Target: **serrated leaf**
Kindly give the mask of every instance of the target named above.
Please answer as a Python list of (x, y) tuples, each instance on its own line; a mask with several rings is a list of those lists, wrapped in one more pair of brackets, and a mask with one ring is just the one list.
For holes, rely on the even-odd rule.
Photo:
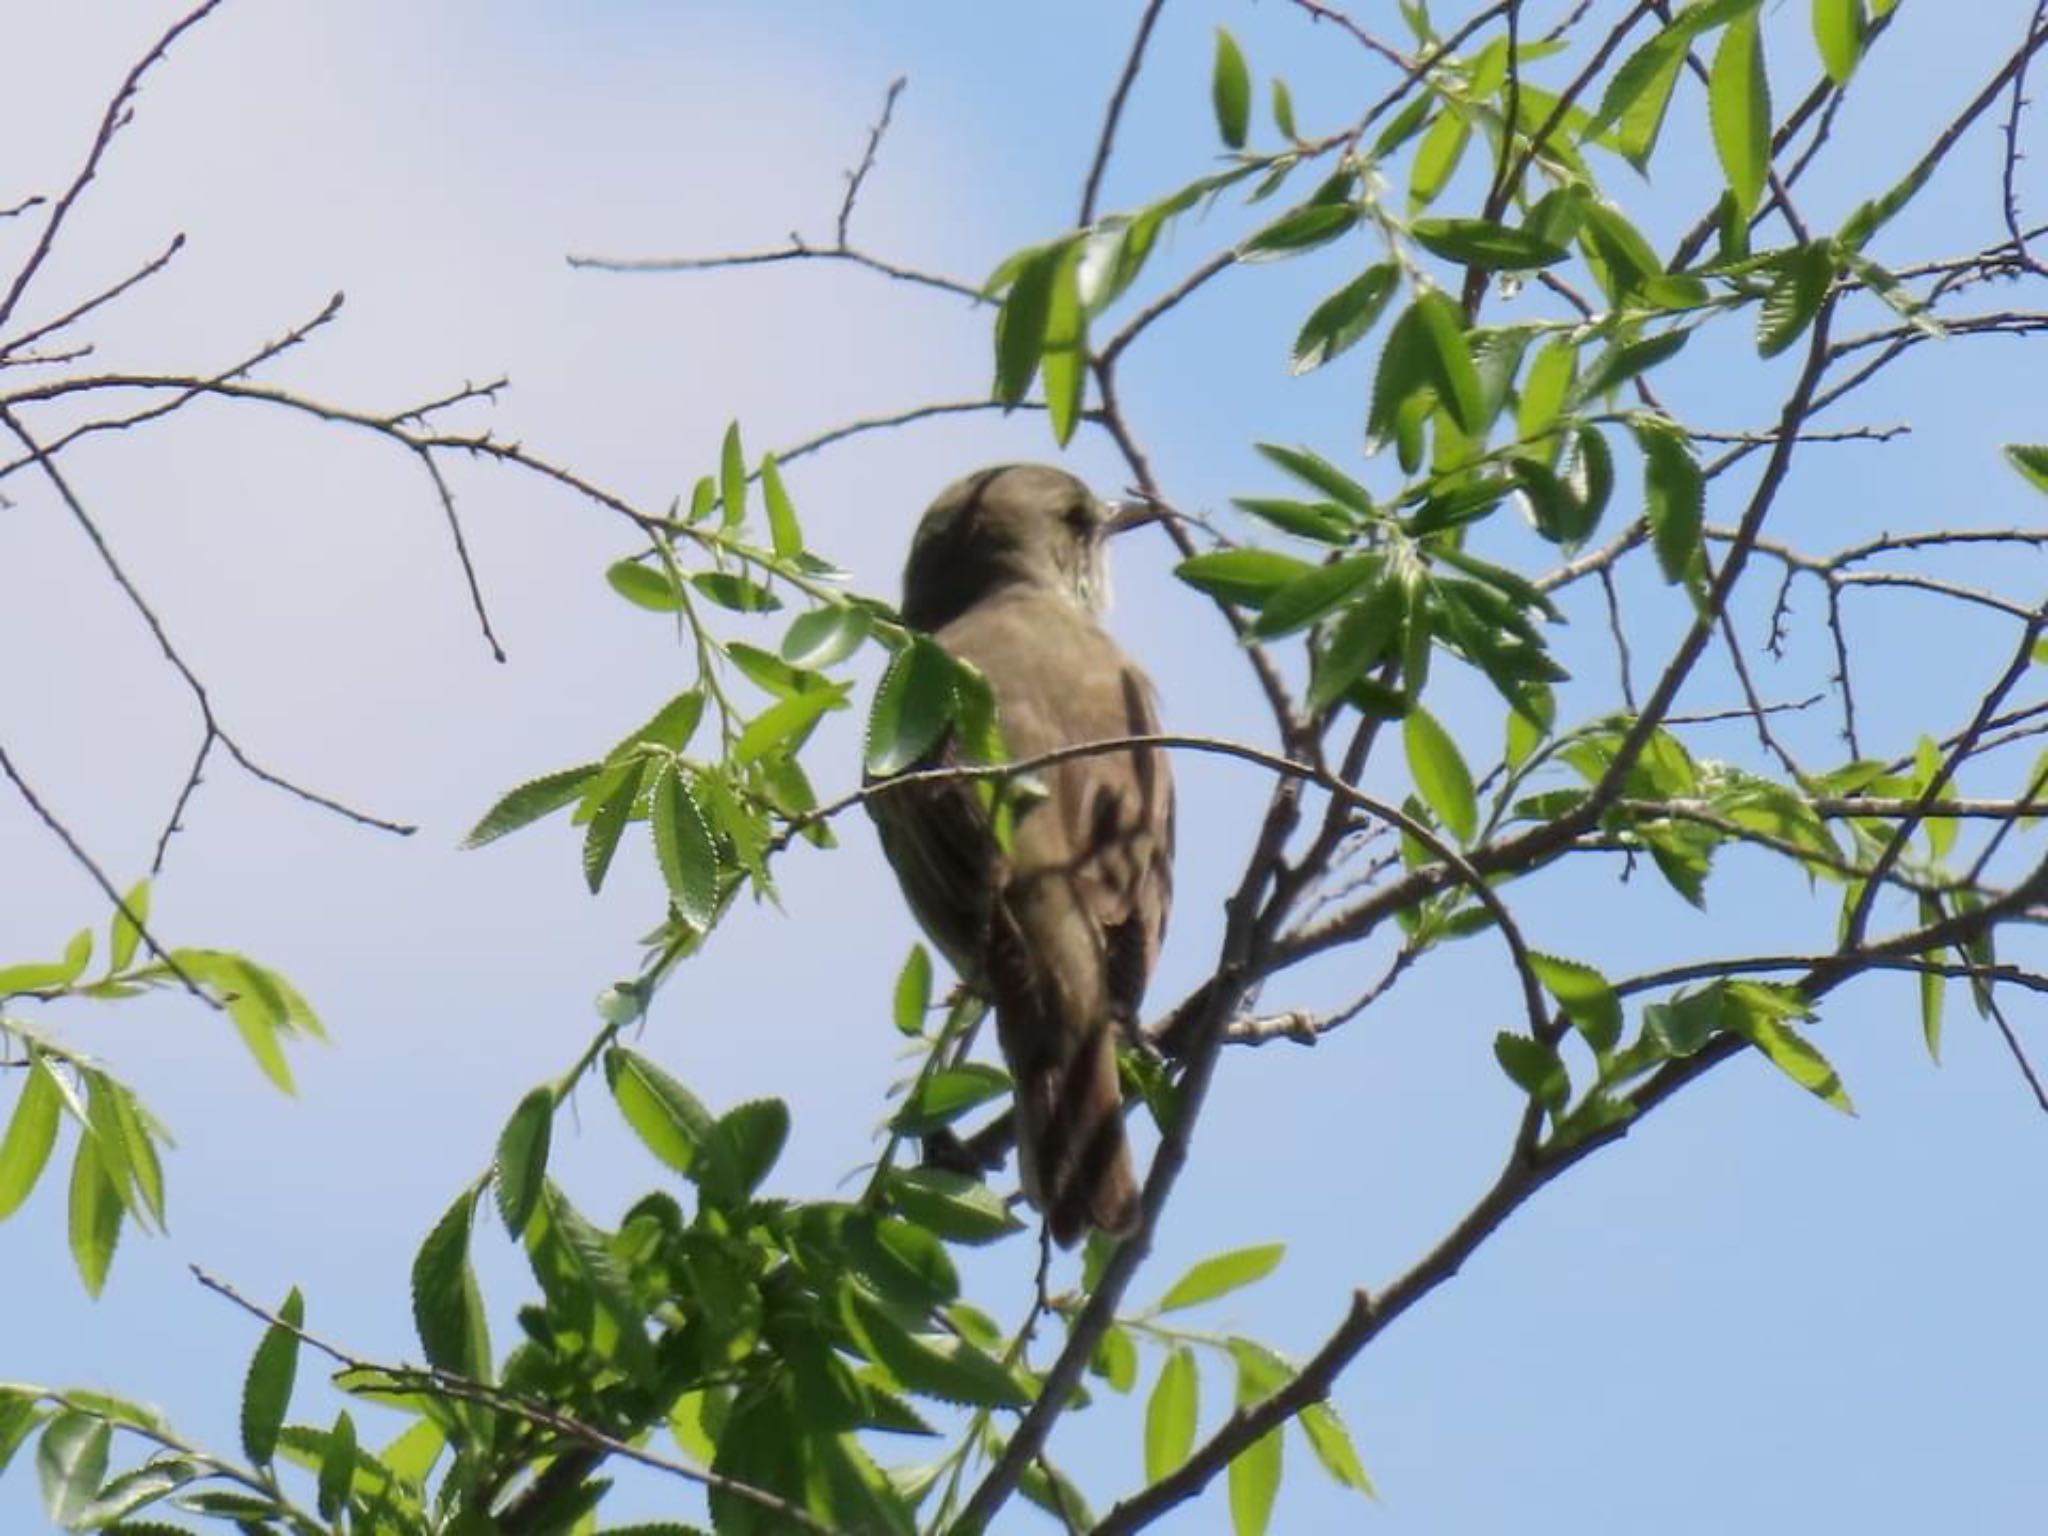
[(1771, 106), (1760, 28), (1754, 11), (1729, 23), (1716, 50), (1709, 77), (1708, 98), (1713, 141), (1739, 214), (1746, 220), (1756, 210), (1767, 179), (1771, 152)]
[(1217, 27), (1211, 85), (1212, 104), (1219, 134), (1226, 146), (1234, 150), (1243, 148), (1248, 132), (1250, 100), (1250, 77), (1246, 62), (1238, 45), (1227, 30)]
[(1334, 1407), (1329, 1402), (1316, 1402), (1303, 1407), (1297, 1419), (1316, 1459), (1336, 1482), (1359, 1492), (1371, 1499), (1377, 1499), (1377, 1493), (1357, 1454), (1345, 1425)]
[(824, 714), (845, 706), (852, 685), (844, 682), (811, 689), (780, 700), (749, 722), (729, 751), (731, 762), (744, 765), (772, 757), (786, 757), (799, 749), (813, 727)]
[(895, 1170), (888, 1180), (888, 1200), (903, 1216), (948, 1241), (977, 1245), (990, 1242), (1024, 1227), (994, 1190), (977, 1179), (934, 1166)]
[(203, 1474), (200, 1465), (190, 1460), (160, 1457), (120, 1475), (104, 1485), (94, 1499), (74, 1517), (74, 1530), (112, 1530), (116, 1536), (186, 1536), (179, 1529), (153, 1521), (127, 1519), (130, 1514), (162, 1499)]
[(1341, 506), (1361, 516), (1371, 516), (1374, 511), (1374, 503), (1368, 491), (1354, 479), (1319, 455), (1307, 449), (1268, 442), (1254, 444), (1261, 456), (1290, 475), (1322, 493)]
[(600, 1323), (592, 1345), (602, 1354), (614, 1356), (632, 1370), (643, 1367), (651, 1355), (641, 1308), (626, 1276), (604, 1235), (583, 1218), (551, 1180), (544, 1185), (536, 1219), (528, 1229), (527, 1242), (537, 1278), (551, 1296), (593, 1307)]
[(1632, 379), (1662, 364), (1683, 348), (1690, 339), (1691, 331), (1672, 330), (1612, 347), (1597, 358), (1568, 397), (1574, 402), (1590, 401), (1605, 395)]
[(885, 1368), (910, 1391), (953, 1403), (984, 1407), (1021, 1407), (1030, 1401), (1031, 1394), (1010, 1370), (978, 1347), (955, 1335), (914, 1334), (897, 1323), (886, 1311), (855, 1288), (845, 1290), (845, 1319), (867, 1356)]
[(1312, 712), (1327, 708), (1345, 695), (1395, 644), (1406, 610), (1405, 588), (1399, 580), (1385, 579), (1370, 587), (1337, 618), (1320, 653), (1315, 658), (1307, 700)]
[(1303, 324), (1293, 346), (1291, 368), (1297, 376), (1321, 367), (1352, 347), (1370, 331), (1398, 286), (1399, 268), (1392, 262), (1377, 263), (1319, 303)]
[(1178, 1346), (1167, 1357), (1147, 1404), (1144, 1444), (1145, 1475), (1147, 1483), (1155, 1483), (1184, 1465), (1192, 1448), (1198, 1416), (1199, 1374), (1195, 1357), (1186, 1346)]
[(1417, 789), (1443, 826), (1461, 843), (1470, 841), (1478, 827), (1476, 794), (1471, 773), (1452, 738), (1428, 712), (1417, 705), (1411, 708), (1403, 722), (1404, 744), (1409, 767)]
[(317, 1506), (322, 1518), (333, 1521), (339, 1517), (354, 1484), (358, 1459), (358, 1442), (352, 1416), (344, 1409), (339, 1412), (333, 1429), (327, 1437), (318, 1467)]
[(1566, 259), (1569, 253), (1564, 247), (1539, 236), (1485, 219), (1463, 218), (1427, 218), (1415, 220), (1409, 231), (1413, 238), (1432, 253), (1448, 261), (1488, 270), (1525, 270), (1551, 265)]
[(463, 1192), (431, 1231), (415, 1257), (411, 1272), (411, 1290), (415, 1327), (429, 1364), (480, 1381), (490, 1380), (492, 1358), (481, 1296), (468, 1252), (478, 1191), (474, 1186)]
[(1828, 291), (1834, 277), (1834, 253), (1831, 241), (1818, 241), (1793, 248), (1778, 261), (1774, 278), (1758, 314), (1758, 351), (1762, 357), (1776, 356), (1807, 330)]
[(618, 771), (615, 782), (596, 806), (586, 831), (582, 860), (587, 885), (593, 894), (600, 891), (621, 837), (638, 800), (645, 764), (636, 761)]
[(903, 771), (919, 763), (937, 744), (954, 712), (956, 663), (936, 642), (919, 635), (896, 654), (877, 691), (867, 732), (866, 769), (871, 776), (886, 777)]
[(585, 764), (529, 780), (514, 788), (493, 805), (464, 838), (462, 846), (467, 848), (479, 847), (535, 821), (578, 800), (600, 769), (599, 764)]
[(719, 873), (718, 854), (701, 810), (676, 765), (666, 764), (656, 780), (649, 813), (658, 862), (673, 905), (684, 922), (701, 931), (710, 928), (716, 914)]
[(1127, 1394), (1135, 1384), (1139, 1364), (1137, 1348), (1128, 1330), (1113, 1324), (1104, 1330), (1088, 1368), (1119, 1394)]
[(1495, 1035), (1494, 1046), (1496, 1059), (1512, 1081), (1534, 1100), (1555, 1115), (1561, 1112), (1570, 1097), (1570, 1083), (1567, 1071), (1555, 1048), (1527, 1036), (1504, 1032)]
[(1285, 1253), (1284, 1242), (1242, 1248), (1213, 1256), (1195, 1264), (1180, 1277), (1161, 1298), (1154, 1310), (1161, 1314), (1184, 1309), (1210, 1301), (1253, 1283), (1267, 1275), (1278, 1265)]
[(1818, 1049), (1788, 1025), (1759, 1012), (1731, 1010), (1730, 1025), (1749, 1039), (1777, 1067), (1794, 1082), (1834, 1108), (1853, 1117), (1855, 1109), (1832, 1065)]
[(546, 1172), (556, 1098), (553, 1087), (543, 1084), (525, 1095), (509, 1118), (498, 1139), (493, 1172), (496, 1205), (510, 1235), (516, 1239), (523, 1233), (540, 1193)]
[(1421, 334), (1429, 346), (1431, 382), (1435, 385), (1441, 403), (1464, 433), (1475, 438), (1484, 434), (1488, 423), (1485, 396), (1466, 335), (1464, 318), (1456, 303), (1442, 292), (1427, 292), (1418, 297), (1411, 311), (1419, 317)]
[(714, 1127), (713, 1117), (688, 1089), (648, 1059), (617, 1045), (605, 1053), (604, 1068), (608, 1084), (625, 1120), (653, 1154), (676, 1172), (689, 1175)]
[(1086, 313), (1079, 289), (1079, 245), (1070, 245), (1066, 256), (1055, 269), (1040, 358), (1041, 382), (1049, 421), (1056, 443), (1063, 446), (1069, 442), (1082, 413), (1087, 375)]
[(1596, 1054), (1611, 1051), (1619, 1041), (1623, 1026), (1623, 1017), (1618, 995), (1600, 972), (1582, 963), (1547, 954), (1533, 953), (1530, 957), (1531, 968)]
[(40, 1054), (33, 1054), (6, 1132), (0, 1143), (0, 1220), (4, 1220), (20, 1206), (36, 1184), (53, 1150), (64, 1097), (49, 1065)]
[(786, 1143), (790, 1125), (788, 1109), (779, 1099), (761, 1099), (740, 1104), (718, 1119), (713, 1128), (712, 1137), (721, 1150), (720, 1164), (730, 1169), (736, 1185), (731, 1203), (751, 1196), (772, 1169)]
[(293, 1389), (300, 1341), (294, 1330), (303, 1322), (303, 1302), (299, 1290), (294, 1286), (277, 1312), (282, 1324), (268, 1326), (253, 1355), (245, 1378), (240, 1417), (241, 1445), (253, 1464), (266, 1467), (273, 1460)]
[(1699, 576), (1704, 558), (1702, 535), (1704, 511), (1704, 484), (1700, 469), (1681, 436), (1667, 427), (1638, 424), (1635, 434), (1644, 456), (1644, 490), (1654, 552), (1667, 582), (1689, 583)]

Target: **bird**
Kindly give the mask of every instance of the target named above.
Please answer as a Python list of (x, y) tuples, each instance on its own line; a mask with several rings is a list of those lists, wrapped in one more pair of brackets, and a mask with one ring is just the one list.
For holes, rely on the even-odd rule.
[[(1149, 747), (1069, 758), (1033, 772), (1039, 792), (1016, 796), (1007, 849), (997, 837), (983, 797), (968, 780), (912, 781), (866, 802), (913, 915), (965, 984), (992, 1003), (1000, 1048), (1013, 1083), (1020, 1183), (1058, 1245), (1069, 1248), (1091, 1228), (1118, 1238), (1136, 1229), (1141, 1200), (1123, 1122), (1117, 1058), (1118, 1033), (1132, 1026), (1159, 954), (1172, 897), (1174, 798), (1167, 754)], [(900, 617), (986, 679), (1007, 760), (1019, 761), (1078, 744), (1159, 733), (1156, 696), (1149, 678), (1105, 630), (1107, 536), (1154, 515), (1147, 505), (1107, 507), (1077, 477), (1050, 465), (1014, 464), (985, 468), (950, 485), (934, 501), (916, 529), (905, 567)], [(915, 767), (961, 761), (959, 745), (949, 734)]]

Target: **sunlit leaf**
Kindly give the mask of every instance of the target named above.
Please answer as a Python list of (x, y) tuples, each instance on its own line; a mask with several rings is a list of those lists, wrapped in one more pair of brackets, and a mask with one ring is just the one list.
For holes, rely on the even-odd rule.
[(461, 1194), (429, 1234), (416, 1255), (410, 1274), (415, 1325), (428, 1363), (479, 1381), (490, 1378), (492, 1361), (483, 1304), (468, 1251), (478, 1190), (473, 1186)]
[(1291, 366), (1296, 375), (1312, 371), (1345, 352), (1370, 331), (1398, 285), (1399, 270), (1392, 262), (1383, 262), (1372, 266), (1321, 302), (1305, 321), (1294, 343)]
[(1148, 1400), (1145, 1423), (1144, 1452), (1145, 1477), (1148, 1482), (1158, 1482), (1184, 1464), (1192, 1448), (1197, 1422), (1199, 1387), (1199, 1374), (1194, 1354), (1184, 1346), (1178, 1346), (1168, 1356)]
[(1731, 21), (1718, 45), (1711, 69), (1708, 92), (1713, 141), (1740, 214), (1746, 218), (1755, 211), (1766, 183), (1771, 153), (1771, 108), (1760, 27), (1755, 12)]
[(1240, 48), (1227, 30), (1217, 27), (1211, 85), (1212, 103), (1219, 134), (1226, 146), (1232, 149), (1241, 149), (1246, 141), (1249, 121), (1250, 79), (1248, 68)]
[(1472, 775), (1452, 738), (1426, 710), (1412, 706), (1402, 724), (1407, 759), (1416, 787), (1437, 818), (1461, 842), (1469, 842), (1477, 830), (1477, 801)]
[(1237, 1249), (1199, 1261), (1183, 1274), (1160, 1299), (1154, 1310), (1163, 1313), (1180, 1310), (1210, 1301), (1253, 1283), (1267, 1275), (1278, 1265), (1285, 1253), (1285, 1243), (1274, 1243)]
[(294, 1384), (300, 1340), (294, 1330), (303, 1323), (303, 1302), (299, 1290), (294, 1286), (278, 1310), (279, 1323), (268, 1326), (252, 1358), (244, 1383), (240, 1421), (241, 1443), (251, 1462), (266, 1467), (275, 1456), (279, 1432), (284, 1422)]
[(63, 1096), (48, 1062), (39, 1054), (33, 1055), (4, 1138), (0, 1140), (0, 1221), (13, 1213), (31, 1192), (47, 1164), (56, 1139)]
[(493, 1171), (496, 1204), (507, 1229), (515, 1239), (524, 1232), (545, 1178), (556, 1097), (552, 1086), (541, 1085), (524, 1096), (508, 1120), (498, 1139)]

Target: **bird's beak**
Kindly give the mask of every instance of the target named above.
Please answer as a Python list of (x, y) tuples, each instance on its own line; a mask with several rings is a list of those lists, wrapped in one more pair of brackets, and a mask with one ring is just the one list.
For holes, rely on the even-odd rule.
[(1167, 512), (1163, 504), (1149, 499), (1138, 498), (1114, 501), (1106, 504), (1110, 515), (1105, 525), (1107, 532), (1112, 536), (1160, 520)]

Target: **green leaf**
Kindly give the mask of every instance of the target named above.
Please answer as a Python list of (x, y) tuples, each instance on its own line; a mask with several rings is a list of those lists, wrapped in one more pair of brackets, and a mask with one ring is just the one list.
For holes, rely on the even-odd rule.
[(1351, 348), (1372, 329), (1398, 285), (1399, 269), (1393, 262), (1377, 263), (1322, 301), (1304, 322), (1293, 346), (1291, 369), (1297, 376), (1319, 368)]
[(1635, 434), (1644, 456), (1644, 483), (1647, 516), (1659, 565), (1668, 583), (1692, 582), (1700, 576), (1704, 558), (1702, 535), (1704, 508), (1703, 477), (1682, 436), (1667, 425), (1642, 420), (1635, 423)]
[(1031, 1393), (1003, 1363), (963, 1338), (945, 1334), (912, 1334), (856, 1288), (845, 1290), (845, 1320), (866, 1355), (887, 1369), (908, 1390), (948, 1402), (984, 1407), (1020, 1407), (1031, 1401)]
[(87, 1506), (74, 1517), (74, 1530), (112, 1530), (116, 1536), (185, 1536), (180, 1529), (152, 1521), (134, 1521), (125, 1517), (162, 1499), (203, 1474), (200, 1465), (190, 1460), (159, 1457), (112, 1479)]
[(716, 915), (719, 873), (718, 855), (703, 814), (674, 762), (665, 765), (657, 777), (650, 806), (650, 818), (657, 858), (672, 902), (683, 921), (700, 931), (709, 929)]
[(1068, 242), (1060, 241), (1023, 253), (997, 313), (995, 328), (996, 368), (993, 395), (1004, 407), (1013, 407), (1023, 400), (1036, 373), (1045, 340), (1056, 276), (1067, 258)]
[(1663, 363), (1683, 348), (1692, 334), (1685, 330), (1672, 330), (1613, 347), (1596, 359), (1569, 396), (1574, 403), (1588, 401), (1604, 396), (1621, 385)]
[(344, 1409), (339, 1412), (333, 1429), (327, 1438), (318, 1469), (317, 1508), (322, 1518), (331, 1521), (338, 1519), (353, 1485), (358, 1461), (358, 1442), (352, 1416)]
[(1183, 1466), (1191, 1452), (1197, 1424), (1199, 1384), (1198, 1367), (1193, 1353), (1185, 1346), (1177, 1346), (1166, 1359), (1147, 1403), (1144, 1445), (1145, 1478), (1148, 1483), (1155, 1483)]
[(918, 764), (935, 748), (954, 712), (956, 662), (935, 642), (919, 635), (897, 653), (878, 689), (869, 722), (866, 752), (866, 772), (875, 777), (888, 777)]
[(1812, 0), (1812, 27), (1817, 47), (1829, 78), (1838, 87), (1846, 87), (1860, 59), (1867, 31), (1867, 21), (1862, 0)]
[(1271, 82), (1271, 105), (1276, 128), (1282, 136), (1290, 140), (1299, 140), (1296, 121), (1290, 90), (1284, 80), (1276, 76)]
[(1405, 753), (1417, 789), (1439, 820), (1460, 843), (1469, 842), (1478, 827), (1476, 795), (1471, 773), (1453, 740), (1432, 715), (1418, 705), (1410, 709), (1403, 723)]
[(1261, 607), (1261, 613), (1249, 631), (1254, 638), (1265, 639), (1281, 636), (1312, 625), (1334, 613), (1363, 588), (1379, 582), (1385, 569), (1384, 557), (1374, 554), (1349, 558), (1313, 568), (1272, 593)]
[(1456, 106), (1447, 104), (1425, 134), (1412, 162), (1410, 176), (1410, 204), (1416, 208), (1425, 207), (1439, 195), (1454, 173), (1471, 137), (1473, 123)]
[(1350, 203), (1312, 203), (1291, 210), (1249, 237), (1239, 251), (1239, 259), (1246, 262), (1290, 257), (1335, 241), (1357, 225), (1361, 216), (1357, 206)]
[(779, 464), (772, 452), (762, 458), (760, 474), (773, 552), (779, 559), (790, 559), (803, 551), (804, 543), (800, 525), (792, 502), (780, 475)]
[(410, 1276), (414, 1319), (423, 1350), (430, 1365), (481, 1381), (491, 1379), (492, 1357), (481, 1296), (468, 1253), (478, 1191), (474, 1186), (463, 1192), (431, 1231), (415, 1257)]
[(605, 1236), (585, 1220), (551, 1180), (545, 1184), (535, 1220), (528, 1229), (527, 1242), (537, 1278), (552, 1298), (594, 1308), (599, 1323), (591, 1344), (602, 1355), (614, 1357), (633, 1370), (644, 1366), (651, 1354), (641, 1307)]
[(1315, 659), (1306, 703), (1312, 711), (1319, 711), (1335, 703), (1386, 654), (1395, 641), (1406, 613), (1406, 593), (1401, 581), (1390, 578), (1375, 583), (1337, 618), (1320, 653)]
[(1536, 953), (1530, 955), (1530, 966), (1543, 986), (1556, 1000), (1596, 1054), (1611, 1051), (1619, 1041), (1624, 1022), (1619, 998), (1602, 974), (1590, 966), (1551, 955)]
[(1217, 27), (1211, 89), (1212, 102), (1219, 134), (1226, 146), (1232, 149), (1241, 149), (1246, 141), (1249, 121), (1250, 78), (1246, 62), (1238, 45), (1227, 30)]
[(896, 1029), (906, 1036), (918, 1036), (923, 1032), (925, 1017), (931, 1006), (933, 971), (929, 953), (922, 944), (913, 944), (900, 970), (893, 990), (892, 1015)]
[(619, 771), (615, 782), (592, 814), (586, 834), (583, 852), (583, 866), (588, 887), (594, 895), (600, 890), (626, 825), (638, 800), (644, 765), (635, 762)]
[(1532, 234), (1485, 219), (1461, 218), (1428, 218), (1416, 220), (1409, 231), (1415, 240), (1434, 254), (1446, 260), (1488, 270), (1526, 270), (1565, 261), (1569, 253), (1564, 247)]
[(118, 1240), (123, 1211), (120, 1193), (105, 1170), (94, 1137), (80, 1136), (74, 1156), (69, 1190), (68, 1239), (78, 1273), (88, 1293), (96, 1297), (102, 1290)]
[(288, 1294), (277, 1314), (281, 1321), (268, 1326), (253, 1355), (244, 1383), (240, 1421), (241, 1443), (251, 1462), (262, 1468), (273, 1460), (293, 1389), (300, 1341), (295, 1329), (303, 1323), (303, 1300), (296, 1286)]
[(109, 969), (110, 974), (125, 970), (133, 960), (141, 937), (140, 925), (147, 923), (150, 909), (151, 881), (145, 877), (130, 888), (115, 911), (111, 923)]
[(719, 485), (723, 526), (729, 530), (738, 528), (745, 522), (747, 493), (744, 453), (738, 422), (734, 421), (728, 425), (721, 444)]
[(1484, 393), (1465, 333), (1464, 317), (1457, 304), (1442, 292), (1428, 292), (1419, 296), (1410, 312), (1420, 317), (1421, 332), (1429, 344), (1431, 379), (1437, 390), (1439, 399), (1462, 431), (1475, 438), (1484, 435), (1488, 422)]
[[(1931, 1060), (1939, 1066), (1946, 992), (1946, 978), (1932, 971), (1922, 971), (1918, 978), (1923, 1037)], [(1924, 896), (1919, 898), (1919, 918), (1923, 926), (1940, 922), (1945, 914), (1939, 898)], [(1930, 962), (1940, 961), (1941, 951), (1928, 951), (1922, 958)]]
[(1771, 151), (1771, 105), (1758, 16), (1753, 12), (1730, 23), (1723, 35), (1711, 67), (1708, 90), (1713, 141), (1739, 213), (1745, 220), (1755, 212), (1767, 180)]
[(4, 1473), (19, 1448), (44, 1420), (44, 1414), (30, 1390), (0, 1387), (0, 1475)]
[(841, 683), (818, 687), (783, 698), (749, 722), (729, 751), (732, 762), (743, 765), (769, 758), (785, 758), (799, 749), (817, 722), (826, 713), (845, 706), (851, 690), (851, 683)]
[(1174, 572), (1183, 582), (1214, 598), (1258, 609), (1276, 590), (1316, 569), (1312, 564), (1272, 550), (1243, 548), (1202, 553), (1181, 562)]
[(993, 1065), (969, 1061), (935, 1071), (917, 1083), (891, 1121), (892, 1128), (906, 1135), (924, 1135), (943, 1127), (975, 1107), (1009, 1093), (1011, 1084), (1008, 1074)]
[(1817, 1048), (1787, 1025), (1761, 1011), (1731, 1010), (1730, 1026), (1749, 1039), (1778, 1068), (1800, 1086), (1844, 1114), (1855, 1115), (1855, 1109), (1832, 1065)]
[(625, 1120), (655, 1156), (678, 1173), (689, 1175), (713, 1129), (713, 1117), (688, 1089), (648, 1059), (616, 1045), (605, 1052), (604, 1067), (608, 1084)]
[(1161, 1314), (1184, 1309), (1210, 1301), (1262, 1279), (1278, 1265), (1285, 1253), (1284, 1242), (1242, 1248), (1213, 1256), (1195, 1264), (1178, 1279), (1161, 1298), (1154, 1310)]
[(1517, 431), (1523, 442), (1533, 442), (1543, 437), (1559, 417), (1576, 372), (1578, 349), (1576, 342), (1561, 336), (1547, 343), (1537, 354), (1524, 380), (1517, 412)]
[(1135, 1384), (1138, 1368), (1137, 1348), (1128, 1330), (1113, 1324), (1104, 1330), (1088, 1368), (1120, 1394), (1128, 1393)]
[(1087, 373), (1086, 316), (1079, 289), (1079, 259), (1082, 246), (1072, 243), (1055, 271), (1041, 352), (1041, 379), (1049, 420), (1056, 442), (1063, 446), (1069, 442), (1082, 413)]
[(693, 571), (688, 578), (692, 586), (713, 603), (730, 611), (745, 614), (778, 612), (782, 606), (780, 598), (762, 584), (737, 571)]
[[(1227, 1492), (1234, 1536), (1265, 1536), (1283, 1473), (1283, 1443), (1279, 1427), (1267, 1432), (1238, 1453), (1228, 1465)], [(1237, 1404), (1242, 1409), (1270, 1395), (1272, 1389), (1268, 1377), (1237, 1351)]]
[(498, 1140), (494, 1164), (495, 1203), (509, 1233), (515, 1240), (524, 1232), (544, 1182), (549, 1153), (556, 1096), (552, 1086), (544, 1084), (526, 1093), (508, 1120)]
[(2012, 467), (2037, 489), (2048, 492), (2048, 445), (2026, 444), (2010, 444), (2005, 446), (2004, 453)]
[(1660, 130), (1678, 72), (1694, 37), (1756, 8), (1761, 0), (1709, 0), (1686, 7), (1666, 28), (1633, 53), (1610, 78), (1600, 106), (1586, 125), (1581, 139), (1596, 139), (1615, 127), (1614, 146), (1640, 171), (1646, 167)]
[(824, 606), (801, 614), (792, 622), (781, 646), (781, 657), (793, 666), (820, 670), (837, 665), (859, 648), (871, 631), (872, 621), (866, 610), (857, 607)]
[(615, 591), (632, 603), (655, 612), (677, 612), (684, 605), (680, 591), (665, 572), (651, 568), (632, 559), (622, 559), (607, 569), (606, 578)]
[(110, 1424), (83, 1413), (64, 1410), (51, 1419), (43, 1432), (37, 1448), (37, 1470), (45, 1510), (53, 1526), (70, 1528), (94, 1498), (105, 1476), (112, 1430)]
[(526, 781), (503, 796), (468, 833), (461, 845), (466, 848), (479, 847), (535, 821), (578, 800), (600, 770), (599, 764), (585, 764)]
[(1011, 1214), (1001, 1197), (978, 1179), (933, 1166), (892, 1171), (887, 1185), (889, 1202), (907, 1219), (949, 1241), (976, 1245), (990, 1242), (1022, 1228), (1024, 1224)]
[(55, 1143), (63, 1096), (49, 1063), (39, 1054), (34, 1053), (4, 1138), (0, 1140), (0, 1221), (13, 1213), (32, 1191), (47, 1163)]
[(1345, 1425), (1334, 1407), (1329, 1402), (1315, 1402), (1303, 1407), (1297, 1420), (1317, 1460), (1337, 1483), (1360, 1492), (1368, 1498), (1377, 1499), (1376, 1491), (1358, 1456)]
[(1495, 1035), (1494, 1046), (1496, 1059), (1507, 1074), (1524, 1092), (1554, 1115), (1561, 1112), (1570, 1097), (1570, 1083), (1567, 1071), (1555, 1048), (1524, 1035), (1502, 1032)]
[(763, 1099), (740, 1104), (720, 1118), (713, 1127), (714, 1142), (721, 1148), (720, 1162), (730, 1167), (736, 1183), (736, 1200), (749, 1197), (772, 1170), (787, 1140), (791, 1120), (785, 1103), (776, 1099)]
[(1762, 357), (1776, 356), (1807, 330), (1834, 278), (1835, 258), (1833, 242), (1824, 240), (1795, 247), (1777, 261), (1774, 278), (1759, 312), (1758, 349)]
[(1350, 544), (1355, 531), (1352, 521), (1343, 509), (1330, 502), (1306, 502), (1281, 498), (1233, 497), (1232, 504), (1242, 511), (1292, 535), (1331, 545)]

